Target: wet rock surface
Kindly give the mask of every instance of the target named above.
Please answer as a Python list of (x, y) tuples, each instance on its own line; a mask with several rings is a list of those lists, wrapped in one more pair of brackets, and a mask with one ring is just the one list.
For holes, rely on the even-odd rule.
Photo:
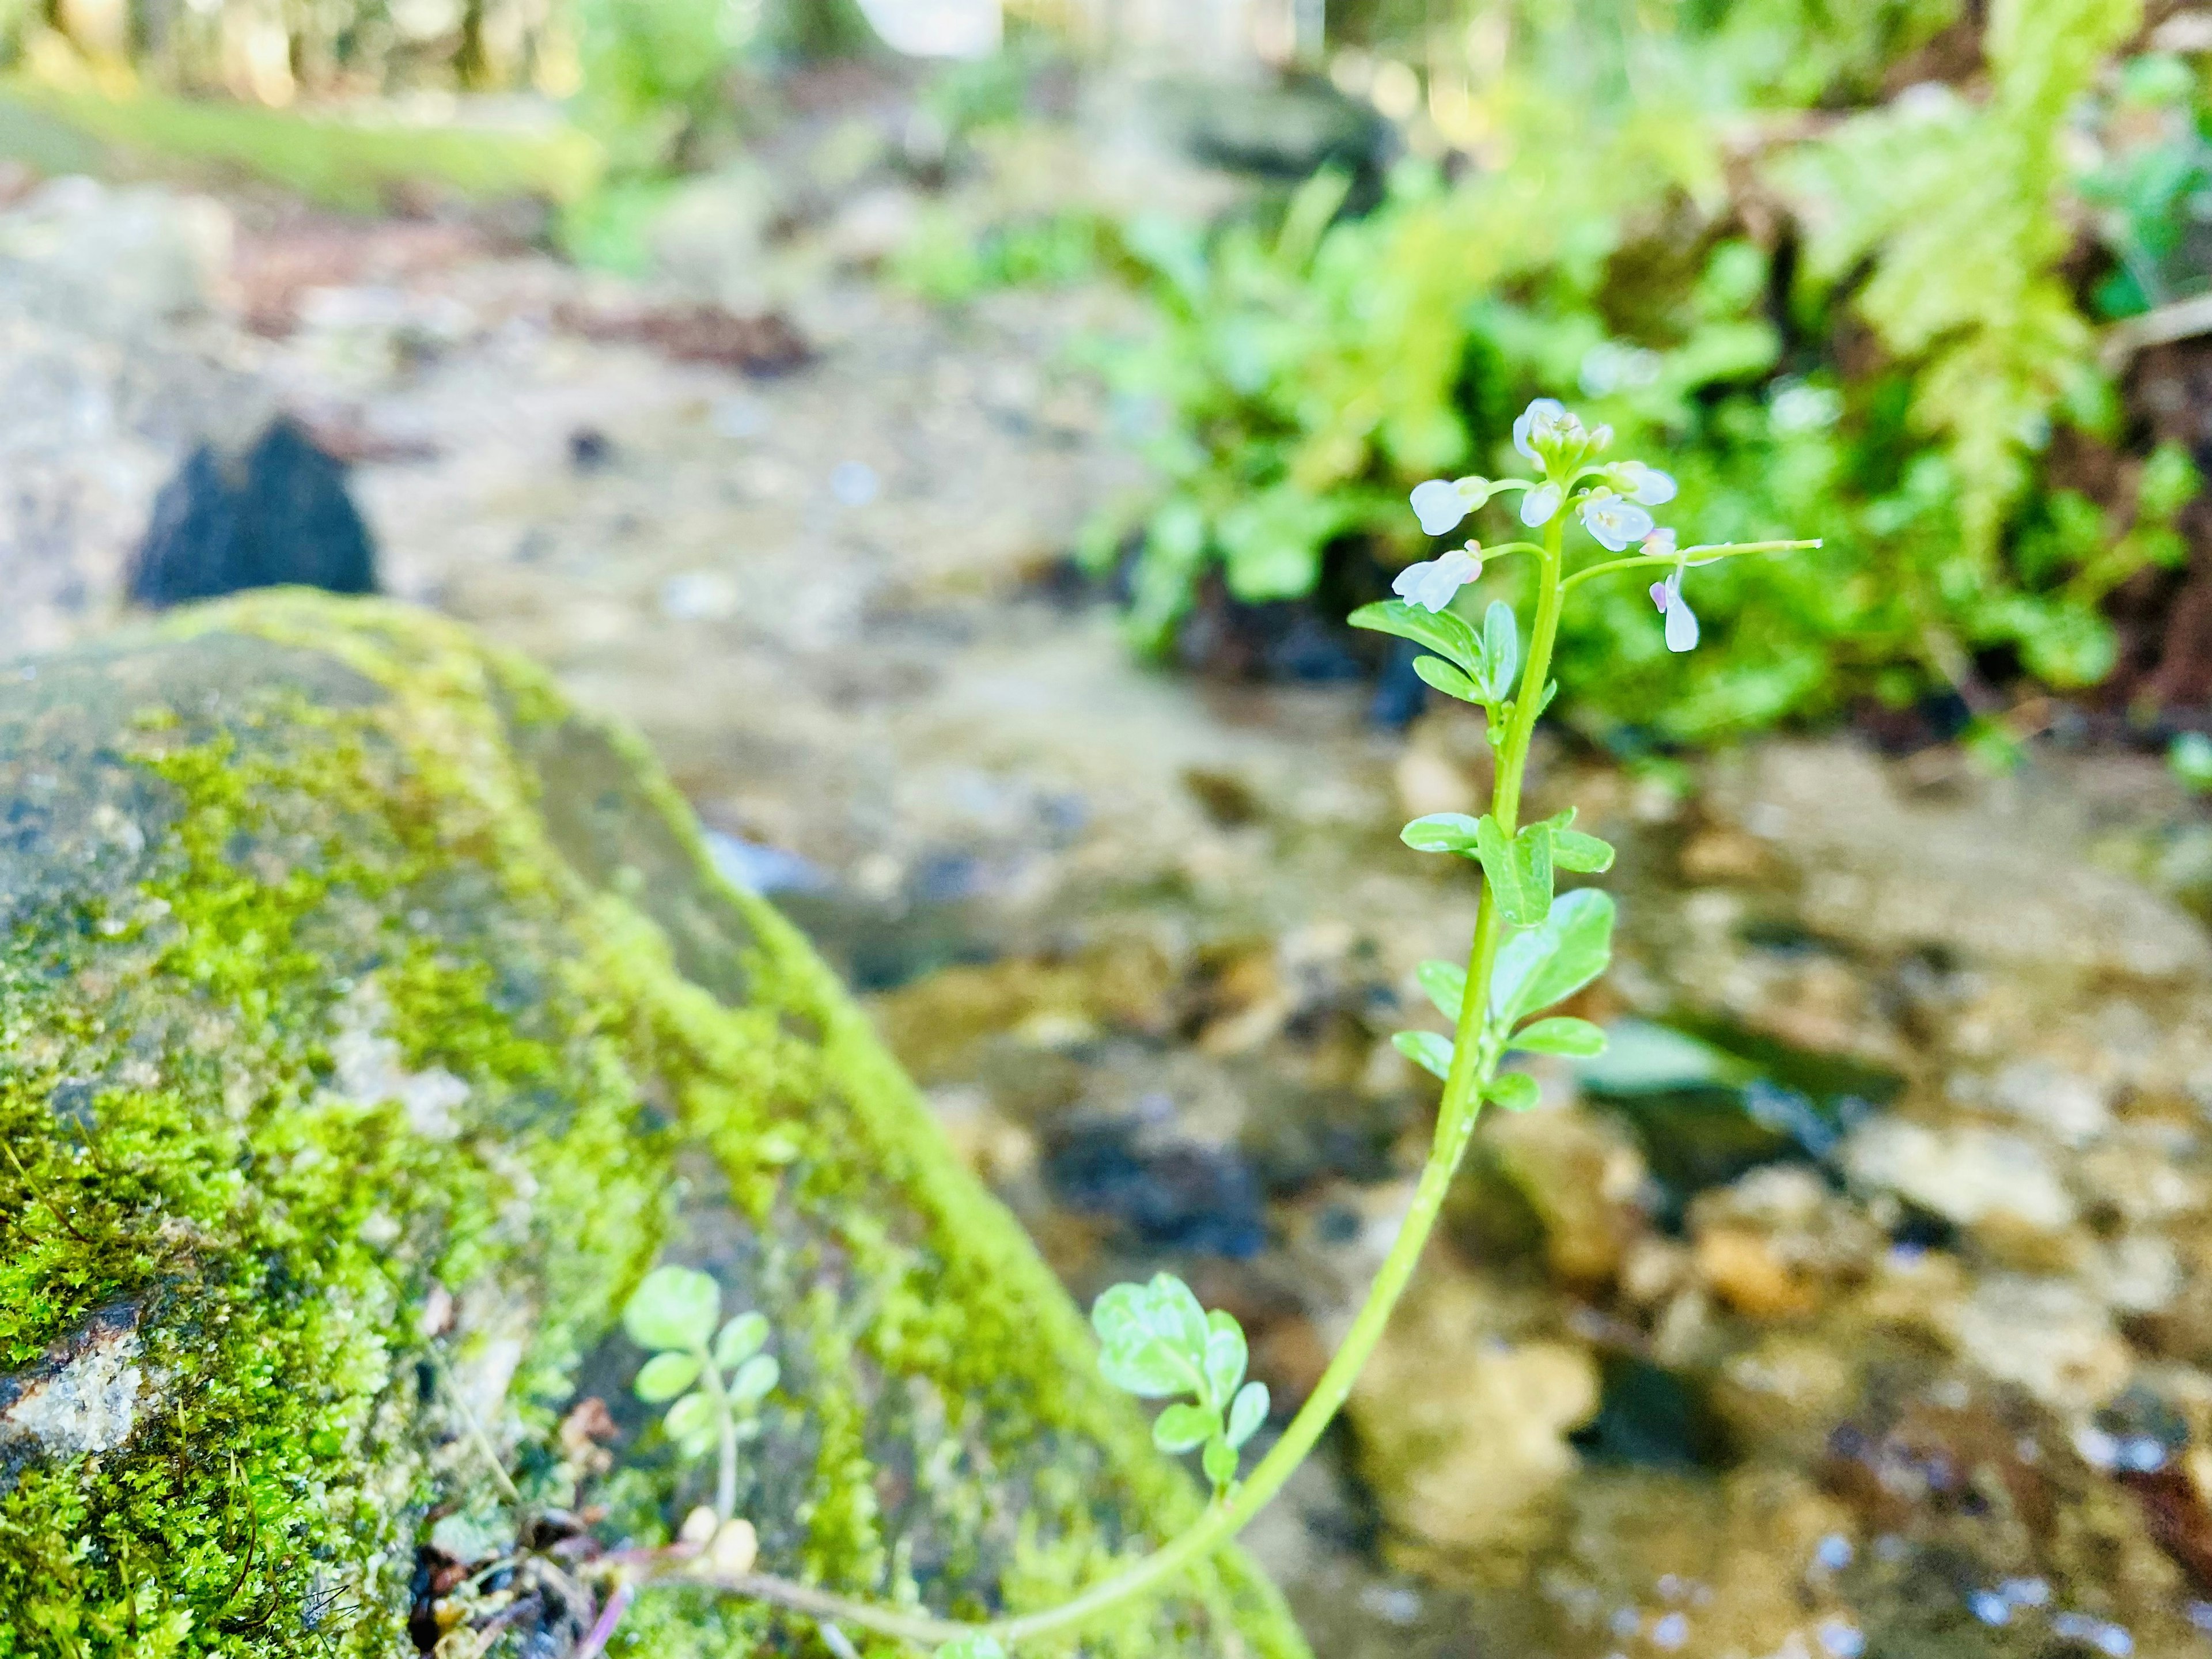
[[(1844, 742), (1774, 742), (1704, 763), (1682, 791), (1547, 751), (1536, 793), (1621, 844), (1622, 955), (1580, 1011), (1613, 1026), (1613, 1054), (1580, 1072), (1546, 1063), (1539, 1110), (1486, 1126), (1419, 1291), (1341, 1431), (1256, 1534), (1320, 1650), (1334, 1655), (1774, 1656), (2197, 1653), (2212, 1626), (2212, 951), (2203, 924), (2203, 817), (2148, 761), (2045, 748), (1997, 781), (1939, 756), (1887, 761)], [(1056, 574), (1082, 519), (1135, 476), (1067, 343), (1121, 313), (1099, 293), (1002, 294), (939, 314), (854, 276), (800, 238), (809, 282), (787, 296), (764, 266), (727, 289), (786, 305), (814, 359), (773, 380), (562, 329), (560, 307), (627, 304), (544, 260), (478, 249), (391, 269), (375, 302), (301, 300), (282, 330), (250, 338), (213, 310), (161, 326), (193, 388), (243, 372), (259, 395), (374, 437), (354, 477), (391, 585), (548, 660), (572, 696), (642, 726), (703, 817), (720, 867), (769, 891), (856, 982), (963, 1155), (1012, 1206), (1077, 1296), (1166, 1265), (1245, 1321), (1280, 1411), (1304, 1396), (1393, 1234), (1434, 1099), (1386, 1039), (1427, 1019), (1413, 966), (1462, 950), (1474, 914), (1468, 882), (1396, 843), (1402, 817), (1479, 801), (1483, 744), (1437, 713), (1380, 732), (1357, 688), (1176, 681), (1131, 664), (1107, 613)], [(104, 627), (134, 523), (123, 513), (46, 515), (55, 562), (7, 567), (17, 640)], [(69, 451), (70, 477), (106, 465), (148, 501), (174, 453), (121, 425)], [(54, 387), (120, 385), (89, 333)]]

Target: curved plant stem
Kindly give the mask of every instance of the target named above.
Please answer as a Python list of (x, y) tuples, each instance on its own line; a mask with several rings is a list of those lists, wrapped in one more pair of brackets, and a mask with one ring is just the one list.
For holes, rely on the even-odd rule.
[(715, 1510), (717, 1521), (725, 1524), (734, 1517), (737, 1487), (737, 1430), (735, 1413), (716, 1362), (710, 1352), (704, 1355), (703, 1376), (714, 1406), (719, 1431), (719, 1455)]
[(594, 1659), (602, 1653), (637, 1592), (637, 1585), (625, 1582), (614, 1589), (605, 1608), (581, 1644), (574, 1650), (571, 1659)]
[[(657, 1559), (672, 1565), (642, 1581), (644, 1585), (708, 1587), (915, 1643), (932, 1644), (986, 1633), (1007, 1644), (1077, 1627), (1107, 1610), (1157, 1589), (1227, 1544), (1273, 1498), (1312, 1449), (1346, 1401), (1413, 1275), (1471, 1137), (1498, 1057), (1483, 1041), (1483, 1012), (1503, 932), (1501, 915), (1486, 893), (1481, 900), (1454, 1053), (1432, 1144), (1399, 1231), (1348, 1333), (1317, 1383), (1285, 1431), (1248, 1478), (1211, 1506), (1200, 1520), (1154, 1553), (1062, 1604), (1039, 1612), (970, 1624), (876, 1604), (764, 1574), (720, 1575), (693, 1570), (664, 1552)], [(1564, 597), (1562, 545), (1566, 514), (1555, 514), (1541, 545), (1526, 544), (1540, 560), (1538, 604), (1522, 677), (1500, 755), (1492, 811), (1510, 835), (1516, 826), (1530, 739), (1542, 705)]]
[(1637, 568), (1671, 568), (1680, 563), (1695, 568), (1749, 554), (1767, 553), (1816, 549), (1823, 544), (1820, 538), (1691, 547), (1668, 555), (1638, 555), (1605, 562), (1583, 569), (1564, 578), (1560, 584), (1562, 594), (1597, 576)]

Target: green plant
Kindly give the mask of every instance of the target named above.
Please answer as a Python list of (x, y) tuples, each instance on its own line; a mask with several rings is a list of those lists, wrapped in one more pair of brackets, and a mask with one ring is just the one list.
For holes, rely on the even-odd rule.
[(2168, 748), (2167, 764), (2177, 779), (2194, 793), (2212, 793), (2212, 737), (2193, 732), (2179, 735)]
[[(1405, 827), (1409, 846), (1467, 857), (1482, 870), (1481, 901), (1466, 962), (1424, 963), (1420, 978), (1451, 1033), (1401, 1032), (1399, 1048), (1443, 1082), (1434, 1138), (1407, 1213), (1346, 1335), (1310, 1395), (1248, 1477), (1239, 1480), (1240, 1454), (1267, 1413), (1265, 1386), (1245, 1381), (1246, 1340), (1231, 1316), (1206, 1310), (1188, 1287), (1170, 1274), (1109, 1289), (1092, 1310), (1105, 1378), (1140, 1397), (1170, 1400), (1154, 1422), (1154, 1441), (1170, 1453), (1200, 1449), (1214, 1498), (1199, 1521), (1164, 1546), (1057, 1607), (977, 1625), (860, 1601), (757, 1573), (699, 1569), (693, 1547), (649, 1556), (634, 1588), (706, 1585), (935, 1648), (939, 1659), (996, 1659), (1026, 1643), (1061, 1637), (1115, 1607), (1157, 1589), (1231, 1540), (1283, 1487), (1345, 1401), (1412, 1276), (1486, 1103), (1517, 1110), (1537, 1103), (1537, 1083), (1504, 1063), (1512, 1053), (1596, 1055), (1606, 1044), (1599, 1027), (1555, 1010), (1607, 969), (1615, 905), (1596, 889), (1559, 890), (1559, 875), (1602, 872), (1613, 856), (1605, 842), (1574, 829), (1572, 811), (1523, 823), (1521, 797), (1535, 726), (1557, 688), (1551, 672), (1568, 601), (1605, 577), (1649, 574), (1662, 647), (1674, 658), (1696, 647), (1702, 630), (1684, 591), (1686, 575), (1753, 555), (1815, 548), (1809, 541), (1682, 546), (1650, 512), (1676, 497), (1675, 480), (1638, 461), (1607, 461), (1613, 430), (1589, 427), (1553, 399), (1538, 399), (1513, 422), (1513, 443), (1534, 476), (1425, 480), (1410, 496), (1423, 530), (1446, 534), (1492, 498), (1514, 497), (1520, 522), (1541, 538), (1486, 547), (1473, 541), (1401, 573), (1397, 599), (1362, 608), (1351, 620), (1427, 648), (1421, 672), (1433, 686), (1483, 711), (1497, 761), (1492, 802), (1482, 817), (1428, 816)], [(707, 1340), (720, 1310), (715, 1287), (687, 1270), (663, 1267), (648, 1278), (627, 1316), (634, 1336), (665, 1351), (640, 1376), (640, 1392), (672, 1393), (714, 1372)], [(1526, 647), (1511, 606), (1493, 602), (1476, 625), (1453, 608), (1488, 562), (1524, 560), (1535, 602)], [(1577, 523), (1607, 556), (1569, 567), (1566, 533)], [(702, 1408), (684, 1432), (705, 1434), (714, 1411)]]
[(1181, 1279), (1163, 1273), (1146, 1285), (1120, 1284), (1101, 1296), (1093, 1308), (1092, 1322), (1103, 1346), (1101, 1370), (1109, 1382), (1142, 1398), (1176, 1398), (1153, 1422), (1153, 1440), (1163, 1451), (1176, 1455), (1203, 1448), (1201, 1463), (1218, 1500), (1233, 1490), (1241, 1449), (1266, 1419), (1269, 1393), (1264, 1382), (1243, 1381), (1249, 1353), (1246, 1340), (1235, 1318), (1221, 1310), (1206, 1311)]
[[(1626, 445), (1668, 457), (1686, 512), (1736, 541), (1757, 541), (1814, 520), (1831, 532), (1819, 556), (1717, 572), (1700, 604), (1718, 623), (1758, 615), (1686, 672), (1668, 664), (1627, 594), (1604, 597), (1565, 622), (1558, 650), (1575, 692), (1566, 714), (1587, 733), (1627, 752), (1954, 688), (1993, 709), (1988, 683), (2021, 675), (2059, 689), (2096, 684), (2117, 661), (2104, 599), (2136, 568), (2179, 558), (2174, 517), (2197, 486), (2185, 455), (2154, 452), (2094, 501), (2071, 487), (2052, 458), (2123, 444), (2125, 429), (2069, 282), (2069, 124), (2104, 54), (2128, 29), (2127, 0), (1996, 1), (1986, 30), (1992, 89), (1984, 101), (1929, 87), (1859, 114), (1776, 120), (1772, 108), (1873, 88), (1881, 65), (1951, 19), (1946, 4), (1853, 9), (1828, 26), (1785, 0), (1698, 9), (1674, 35), (1640, 34), (1593, 0), (1587, 63), (1563, 69), (1537, 22), (1530, 56), (1490, 92), (1493, 165), (1448, 188), (1423, 167), (1403, 168), (1376, 212), (1343, 218), (1340, 182), (1317, 179), (1292, 198), (1274, 228), (1248, 220), (1211, 237), (1141, 222), (1127, 234), (1158, 314), (1149, 343), (1099, 356), (1126, 404), (1149, 410), (1156, 488), (1097, 520), (1085, 550), (1101, 571), (1131, 550), (1129, 629), (1140, 649), (1162, 648), (1210, 578), (1248, 602), (1309, 595), (1332, 556), (1389, 567), (1413, 553), (1391, 505), (1418, 478), (1503, 454), (1510, 416), (1541, 386), (1575, 382)], [(1525, 605), (1528, 584), (1509, 567), (1490, 590)]]
[(655, 1269), (640, 1285), (624, 1308), (623, 1324), (633, 1340), (653, 1353), (635, 1380), (635, 1391), (645, 1402), (669, 1404), (664, 1420), (667, 1434), (682, 1455), (693, 1460), (717, 1451), (719, 1459), (714, 1515), (723, 1523), (735, 1518), (738, 1444), (759, 1434), (756, 1408), (780, 1380), (777, 1359), (760, 1352), (769, 1335), (768, 1322), (758, 1312), (743, 1312), (720, 1322), (720, 1290), (711, 1275), (670, 1265)]
[(2212, 144), (2207, 144), (2197, 105), (2198, 88), (2195, 74), (2180, 58), (2152, 53), (2129, 60), (2121, 69), (2117, 94), (2103, 113), (2104, 155), (2081, 182), (2083, 196), (2100, 210), (2100, 233), (2117, 267), (2094, 290), (2098, 307), (2106, 317), (2127, 317), (2202, 290), (2202, 241), (2212, 221)]

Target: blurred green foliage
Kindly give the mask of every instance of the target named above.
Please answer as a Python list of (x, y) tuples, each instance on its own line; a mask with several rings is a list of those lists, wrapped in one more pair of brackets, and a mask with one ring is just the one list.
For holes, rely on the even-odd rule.
[[(1161, 490), (1094, 526), (1088, 553), (1103, 568), (1135, 540), (1131, 627), (1149, 648), (1169, 641), (1210, 571), (1245, 601), (1311, 592), (1330, 550), (1354, 539), (1392, 563), (1426, 555), (1404, 497), (1419, 479), (1502, 467), (1510, 422), (1532, 395), (1579, 386), (1578, 408), (1680, 478), (1681, 497), (1664, 516), (1690, 542), (1824, 535), (1820, 554), (1718, 567), (1698, 584), (1711, 649), (1669, 660), (1644, 593), (1629, 583), (1580, 611), (1562, 646), (1583, 727), (1624, 743), (1696, 738), (1826, 711), (1868, 693), (1899, 704), (1980, 675), (2079, 688), (2112, 672), (2115, 644), (2100, 604), (2133, 571), (2182, 556), (2172, 523), (2197, 482), (2179, 451), (2135, 457), (2117, 498), (2095, 500), (2068, 485), (2055, 457), (2125, 437), (2070, 270), (2078, 125), (2108, 58), (2139, 27), (2138, 0), (1992, 0), (1967, 91), (1926, 80), (1871, 103), (1911, 53), (1932, 54), (1966, 26), (1950, 0), (1832, 6), (1808, 0), (1699, 0), (1659, 33), (1606, 0), (1522, 0), (1511, 58), (1481, 94), (1494, 137), (1459, 182), (1407, 162), (1374, 213), (1341, 216), (1342, 181), (1313, 180), (1278, 215), (1203, 233), (1159, 222), (1126, 228), (1159, 320), (1143, 346), (1100, 354), (1127, 405), (1145, 411)], [(1465, 603), (1513, 591), (1510, 563)]]

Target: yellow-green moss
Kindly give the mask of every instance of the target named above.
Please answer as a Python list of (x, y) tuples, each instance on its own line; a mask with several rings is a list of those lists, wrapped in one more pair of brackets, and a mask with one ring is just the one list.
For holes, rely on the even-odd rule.
[[(134, 1304), (148, 1358), (169, 1378), (125, 1448), (18, 1467), (0, 1501), (0, 1654), (398, 1652), (416, 1543), (427, 1516), (477, 1480), (416, 1353), (416, 1317), (434, 1281), (459, 1298), (462, 1364), (490, 1337), (468, 1318), (526, 1307), (530, 1335), (498, 1425), (526, 1491), (574, 1495), (550, 1432), (610, 1330), (623, 1293), (665, 1248), (686, 1249), (680, 1172), (702, 1152), (749, 1231), (750, 1287), (774, 1322), (787, 1376), (748, 1494), (773, 1565), (851, 1590), (968, 1613), (1046, 1606), (1191, 1519), (1199, 1498), (1184, 1474), (1150, 1451), (1137, 1410), (1095, 1379), (1088, 1333), (1014, 1223), (951, 1157), (918, 1098), (833, 977), (774, 908), (718, 881), (683, 804), (635, 739), (580, 721), (540, 672), (436, 620), (386, 605), (260, 595), (184, 618), (142, 647), (151, 657), (240, 637), (319, 677), (313, 696), (264, 664), (263, 684), (147, 704), (118, 739), (169, 804), (128, 884), (58, 898), (17, 927), (0, 959), (0, 1129), (20, 1168), (0, 1160), (0, 1376), (118, 1304)], [(1097, 1654), (1303, 1653), (1273, 1589), (1232, 1555), (1181, 1595), (1066, 1647)], [(469, 1086), (454, 1138), (422, 1133), (398, 1105), (343, 1100), (331, 1085), (347, 998), (371, 980), (410, 1072), (441, 1068)], [(760, 1607), (671, 1593), (640, 1603), (615, 1650), (677, 1659), (811, 1641)], [(665, 1526), (698, 1488), (647, 1425), (604, 1492), (641, 1532)], [(562, 769), (580, 765), (616, 800), (605, 822), (563, 819)], [(85, 1077), (106, 1080), (78, 1116), (56, 1108)]]

